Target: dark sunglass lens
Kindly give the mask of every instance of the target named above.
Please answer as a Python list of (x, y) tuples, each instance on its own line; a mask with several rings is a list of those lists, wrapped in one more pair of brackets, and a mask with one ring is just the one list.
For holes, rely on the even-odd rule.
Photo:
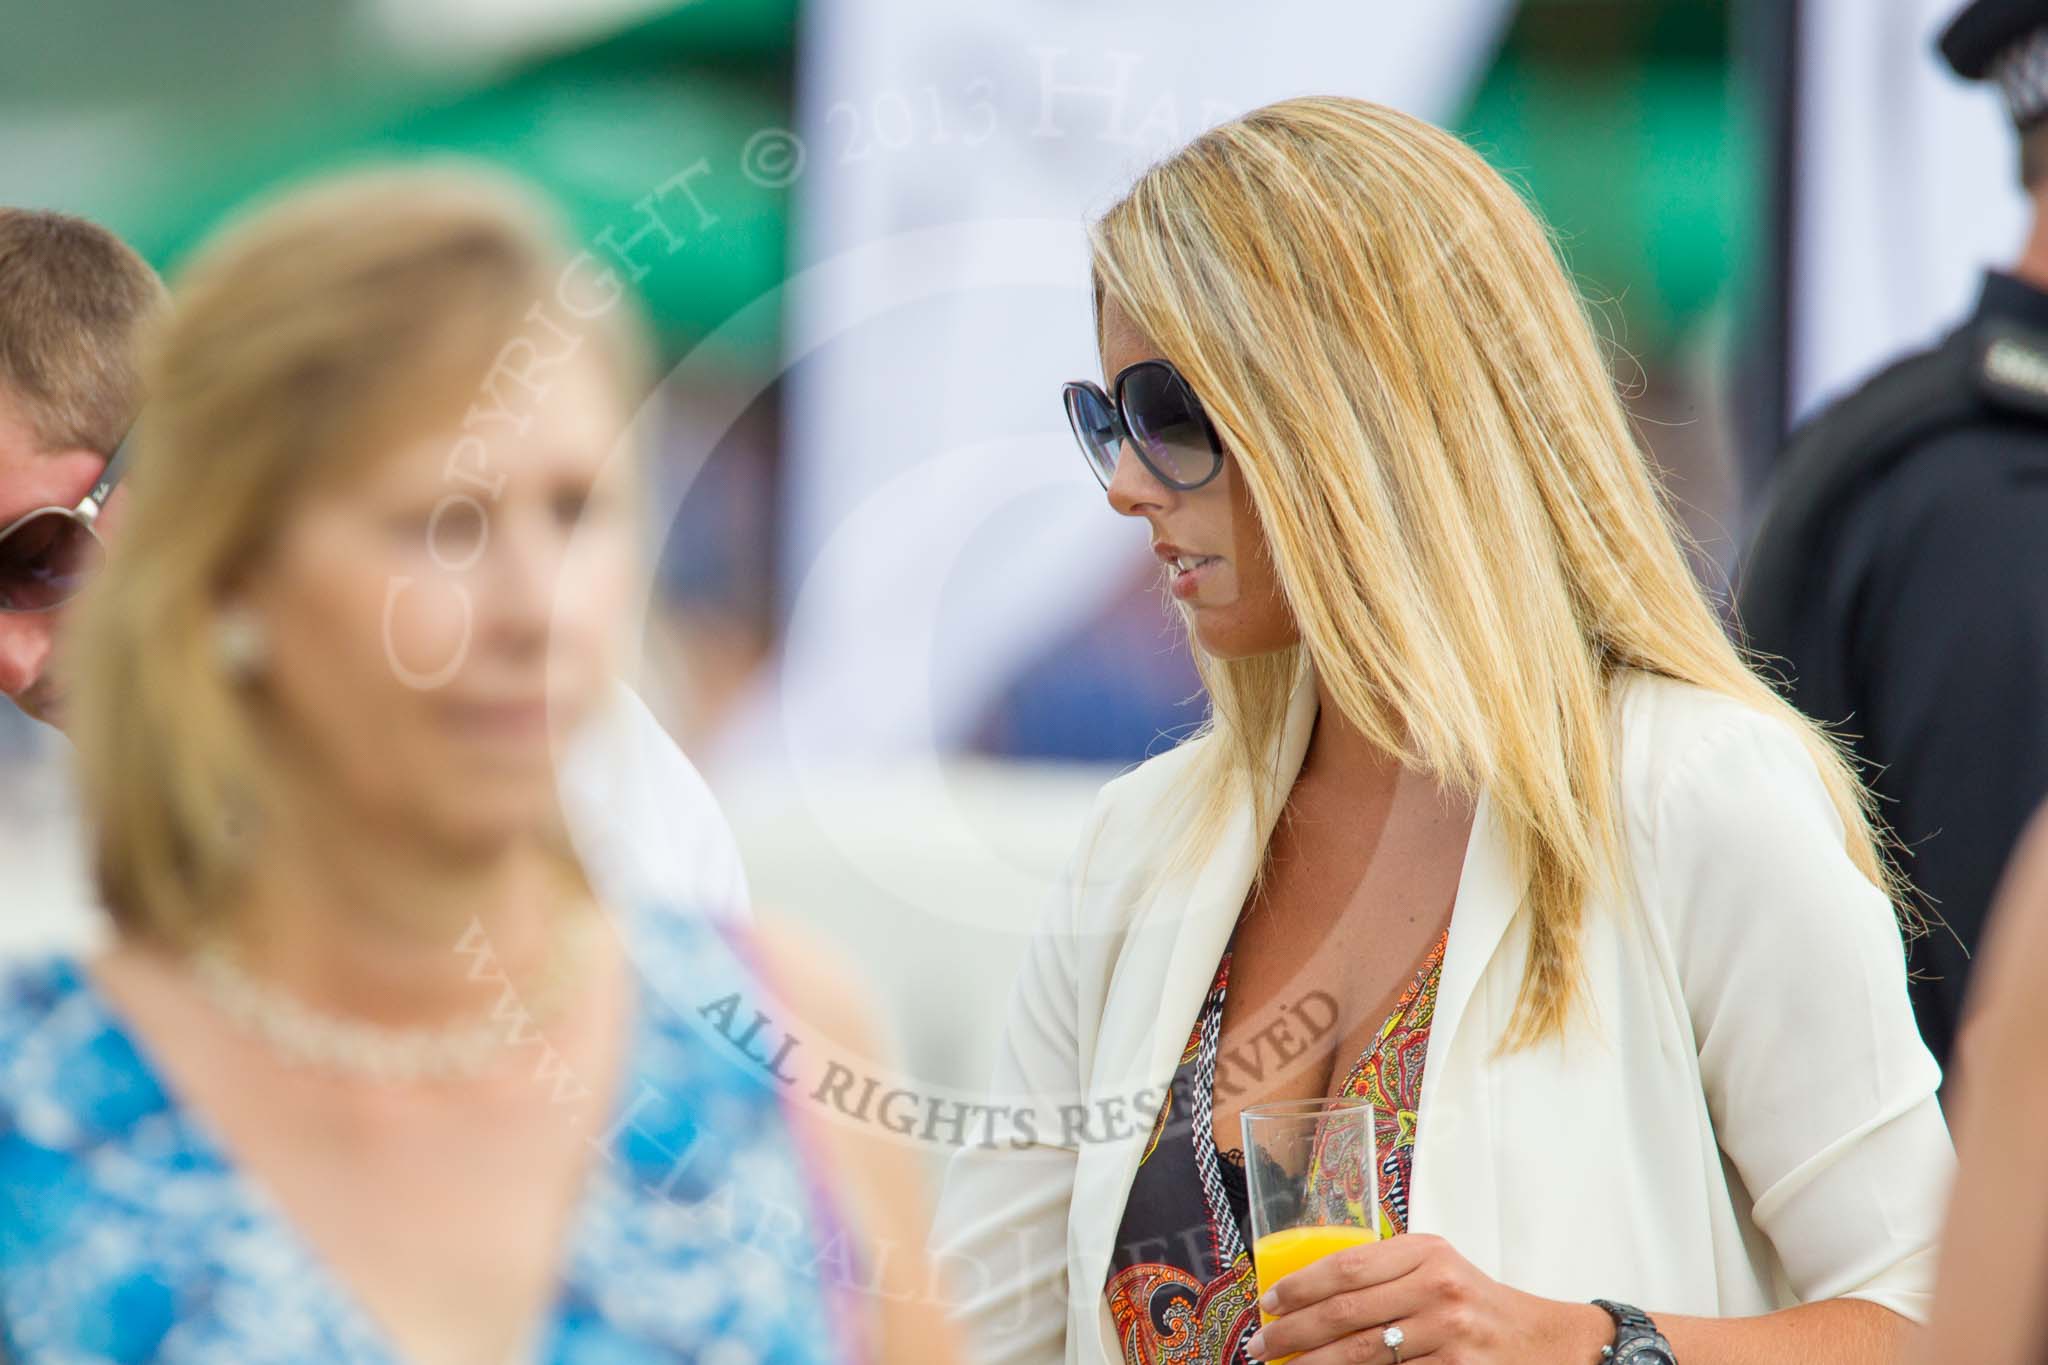
[(1123, 381), (1121, 400), (1132, 435), (1158, 473), (1176, 484), (1197, 485), (1213, 474), (1218, 458), (1195, 396), (1178, 373), (1163, 365), (1146, 365), (1130, 372)]
[(1091, 389), (1076, 385), (1065, 390), (1066, 411), (1074, 433), (1092, 469), (1105, 488), (1114, 475), (1119, 443), (1114, 414), (1105, 398)]
[(78, 521), (64, 513), (54, 511), (29, 518), (0, 538), (0, 610), (23, 612), (48, 610), (73, 596), (100, 565), (100, 542)]

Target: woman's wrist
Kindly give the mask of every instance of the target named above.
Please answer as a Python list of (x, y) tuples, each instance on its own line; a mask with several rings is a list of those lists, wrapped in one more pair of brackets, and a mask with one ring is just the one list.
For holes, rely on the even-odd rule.
[(1583, 1304), (1544, 1300), (1546, 1327), (1538, 1333), (1543, 1346), (1542, 1359), (1555, 1361), (1562, 1365), (1599, 1365), (1603, 1349), (1611, 1345), (1614, 1339), (1614, 1322), (1605, 1310), (1592, 1303)]

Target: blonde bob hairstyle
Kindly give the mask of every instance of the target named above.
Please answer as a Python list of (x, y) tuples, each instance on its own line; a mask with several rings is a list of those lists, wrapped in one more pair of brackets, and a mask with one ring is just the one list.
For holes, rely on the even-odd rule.
[(493, 406), (484, 386), (498, 358), (522, 336), (550, 355), (593, 341), (632, 412), (643, 397), (640, 341), (630, 308), (588, 309), (552, 336), (534, 321), (555, 303), (572, 261), (550, 212), (516, 182), (461, 163), (350, 171), (286, 193), (209, 240), (178, 279), (170, 311), (143, 345), (144, 408), (129, 496), (114, 554), (82, 603), (71, 646), (73, 724), (100, 896), (122, 931), (188, 943), (233, 894), (248, 840), (277, 806), (276, 739), (267, 733), (261, 692), (222, 671), (219, 607), (261, 565), (274, 533), (308, 494), (357, 477), (391, 452), (443, 428), (454, 434), (472, 405)]
[(1579, 933), (1585, 904), (1623, 873), (1610, 693), (1621, 670), (1640, 669), (1710, 689), (1798, 727), (1844, 823), (1854, 864), (1901, 905), (1862, 789), (1830, 737), (1785, 704), (1731, 643), (1688, 567), (1679, 530), (1635, 441), (1585, 310), (1531, 208), (1466, 144), (1409, 116), (1356, 99), (1308, 98), (1273, 104), (1211, 131), (1149, 171), (1090, 230), (1097, 298), (1115, 302), (1200, 393), (1248, 491), (1301, 639), (1279, 654), (1229, 661), (1194, 652), (1211, 701), (1193, 787), (1197, 845), (1234, 802), (1263, 800), (1289, 695), (1310, 668), (1347, 719), (1378, 745), (1461, 791), (1486, 790), (1496, 807), (1524, 884), (1531, 953), (1507, 1047), (1562, 1035), (1580, 986)]

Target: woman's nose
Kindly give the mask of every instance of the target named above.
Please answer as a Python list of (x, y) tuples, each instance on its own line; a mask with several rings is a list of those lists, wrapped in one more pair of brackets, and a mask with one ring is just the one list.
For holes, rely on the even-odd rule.
[(1133, 451), (1127, 441), (1120, 445), (1116, 467), (1106, 489), (1107, 497), (1114, 511), (1126, 516), (1143, 516), (1149, 510), (1163, 509), (1174, 494)]
[(516, 653), (537, 651), (549, 636), (563, 556), (565, 535), (543, 514), (517, 505), (500, 507), (489, 528), (489, 540), (470, 579), (476, 598), (479, 635)]

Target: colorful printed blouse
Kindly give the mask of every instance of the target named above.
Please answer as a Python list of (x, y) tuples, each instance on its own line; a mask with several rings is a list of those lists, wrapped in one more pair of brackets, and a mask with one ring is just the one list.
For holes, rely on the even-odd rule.
[[(1250, 1365), (1244, 1346), (1259, 1325), (1242, 1153), (1217, 1151), (1211, 1117), (1219, 1036), (1231, 958), (1226, 952), (1184, 1050), (1127, 1200), (1104, 1292), (1126, 1365)], [(1429, 1035), (1447, 939), (1447, 930), (1337, 1092), (1370, 1100), (1374, 1109), (1381, 1234), (1388, 1237), (1406, 1231), (1417, 1114)]]
[[(206, 1362), (397, 1365), (399, 1351), (260, 1188), (235, 1167), (204, 1121), (169, 1092), (139, 1044), (74, 959), (53, 956), (0, 973), (0, 1358), (15, 1362)], [(564, 1250), (555, 1300), (526, 1359), (585, 1365), (690, 1360), (816, 1365), (853, 1358), (832, 1269), (841, 1222), (812, 1179), (776, 1085), (719, 1043), (691, 1008), (704, 981), (748, 979), (726, 939), (686, 915), (653, 910), (631, 921), (629, 939), (643, 982), (618, 1115), (604, 1160), (592, 1164)]]

